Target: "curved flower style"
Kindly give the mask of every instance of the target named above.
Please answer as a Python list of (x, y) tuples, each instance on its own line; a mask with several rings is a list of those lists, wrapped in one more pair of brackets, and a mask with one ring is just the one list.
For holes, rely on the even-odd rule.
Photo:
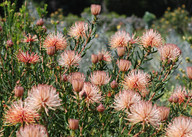
[(98, 87), (94, 85), (93, 85), (89, 82), (85, 82), (82, 90), (79, 94), (80, 96), (80, 98), (85, 98), (86, 103), (90, 104), (90, 103), (92, 104), (96, 102), (96, 103), (100, 103), (100, 102), (102, 99), (102, 97)]
[(144, 97), (147, 93), (148, 95), (147, 88), (147, 87), (149, 83), (149, 75), (140, 70), (132, 70), (126, 77), (125, 75), (124, 82), (123, 80), (122, 84), (125, 89), (133, 90), (141, 92), (141, 95), (142, 93)]
[(166, 45), (162, 46), (158, 49), (162, 60), (164, 61), (167, 60), (170, 62), (170, 61), (174, 61), (178, 59), (181, 54), (181, 50), (180, 49), (177, 45), (173, 44), (164, 44)]
[(131, 39), (129, 33), (128, 33), (124, 31), (120, 31), (116, 32), (113, 36), (112, 35), (110, 41), (110, 45), (112, 48), (123, 47), (127, 47), (128, 45), (128, 43)]
[(67, 46), (67, 41), (65, 37), (64, 37), (62, 33), (57, 32), (57, 34), (51, 33), (47, 36), (44, 42), (44, 47), (47, 49), (53, 47), (57, 50), (64, 50)]
[(22, 102), (21, 100), (17, 102), (15, 102), (10, 106), (12, 107), (8, 107), (8, 109), (5, 113), (4, 117), (5, 119), (4, 123), (8, 125), (16, 125), (17, 123), (21, 123), (21, 124), (25, 123), (30, 124), (30, 123), (34, 123), (36, 122), (34, 121), (39, 119), (39, 115), (35, 110), (31, 110), (33, 109), (27, 105), (26, 102)]
[(75, 22), (75, 23), (70, 29), (68, 34), (72, 37), (76, 39), (82, 38), (86, 37), (86, 33), (88, 30), (88, 23), (86, 23), (82, 21), (77, 21), (79, 22)]
[(31, 124), (33, 125), (25, 125), (25, 127), (20, 127), (19, 132), (18, 130), (16, 134), (17, 136), (18, 137), (48, 137), (48, 134), (45, 127), (41, 125), (35, 125)]
[(130, 106), (136, 103), (141, 100), (141, 97), (137, 92), (129, 90), (125, 90), (121, 92), (116, 95), (114, 101), (114, 108), (118, 111), (130, 108)]
[(81, 60), (81, 55), (80, 54), (76, 54), (75, 51), (67, 50), (68, 51), (64, 51), (61, 55), (58, 61), (59, 65), (67, 67), (71, 67), (73, 64), (74, 66), (78, 65), (78, 64)]
[(135, 124), (141, 122), (146, 123), (150, 123), (152, 126), (157, 127), (160, 123), (161, 118), (160, 117), (160, 113), (156, 106), (155, 105), (153, 106), (151, 102), (142, 101), (138, 101), (140, 102), (133, 104), (130, 108), (130, 112), (126, 112), (128, 113), (128, 119), (131, 123)]
[(24, 52), (20, 50), (19, 51), (17, 55), (18, 62), (19, 61), (24, 63), (33, 64), (34, 64), (38, 62), (39, 60), (39, 56), (38, 55), (33, 53), (30, 55), (27, 50), (27, 52)]
[(147, 30), (144, 34), (143, 32), (143, 36), (141, 38), (141, 45), (142, 45), (146, 48), (151, 47), (149, 46), (154, 47), (158, 47), (162, 45), (163, 44), (162, 40), (163, 41), (161, 36), (158, 32), (153, 30), (154, 29), (149, 29), (151, 30)]
[(41, 110), (39, 109), (44, 108), (46, 113), (48, 114), (48, 109), (50, 109), (54, 110), (61, 105), (61, 99), (59, 98), (59, 94), (57, 94), (56, 89), (52, 86), (44, 84), (44, 85), (39, 84), (38, 86), (34, 86), (31, 90), (31, 91), (28, 92), (28, 96), (26, 100), (28, 104), (29, 107), (35, 110)]
[(109, 83), (110, 79), (109, 74), (104, 71), (94, 71), (92, 75), (90, 76), (90, 80), (92, 84), (99, 86), (104, 85), (108, 83)]
[(166, 135), (169, 137), (191, 137), (192, 135), (192, 118), (183, 116), (181, 116), (174, 118), (174, 119), (171, 124), (170, 122), (168, 126), (168, 127), (166, 131)]

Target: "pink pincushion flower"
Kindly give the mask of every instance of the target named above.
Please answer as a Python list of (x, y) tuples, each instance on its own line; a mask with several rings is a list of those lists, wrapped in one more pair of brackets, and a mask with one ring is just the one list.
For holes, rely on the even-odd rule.
[(25, 39), (22, 41), (26, 43), (38, 41), (37, 36), (36, 35), (32, 36), (30, 35), (32, 34), (27, 34), (29, 35), (25, 35)]
[(72, 65), (77, 66), (75, 65), (80, 65), (78, 64), (81, 60), (81, 55), (75, 52), (76, 51), (67, 50), (63, 52), (60, 57), (58, 61), (59, 65), (67, 67), (71, 67)]
[(39, 56), (38, 55), (33, 53), (30, 55), (28, 51), (26, 52), (24, 52), (20, 50), (19, 51), (17, 55), (17, 59), (21, 62), (30, 64), (34, 64), (38, 62), (39, 60)]
[(181, 116), (174, 118), (174, 119), (171, 124), (170, 122), (168, 126), (168, 127), (166, 131), (166, 133), (167, 137), (192, 137), (192, 118), (183, 116)]
[(92, 75), (90, 76), (90, 80), (92, 84), (97, 85), (99, 86), (104, 85), (108, 83), (109, 83), (110, 79), (110, 78), (109, 74), (104, 71), (94, 71)]
[(125, 75), (124, 82), (123, 80), (122, 84), (125, 89), (133, 90), (141, 92), (141, 95), (142, 93), (144, 97), (148, 92), (147, 93), (147, 88), (149, 84), (149, 75), (146, 73), (140, 70), (132, 70), (126, 77)]
[(177, 45), (173, 44), (166, 44), (163, 46), (159, 47), (159, 49), (158, 49), (162, 60), (164, 61), (167, 60), (170, 62), (170, 61), (174, 61), (178, 59), (181, 54), (181, 50), (180, 49)]
[(128, 45), (129, 40), (130, 42), (130, 37), (129, 33), (128, 33), (124, 31), (120, 31), (116, 32), (113, 36), (112, 35), (110, 41), (110, 45), (112, 48), (123, 47), (127, 47)]
[(57, 32), (57, 34), (51, 33), (47, 36), (44, 42), (44, 46), (46, 49), (52, 47), (53, 47), (57, 50), (64, 50), (67, 46), (67, 41), (65, 37), (64, 37), (62, 33)]
[(24, 102), (20, 100), (21, 101), (15, 102), (10, 106), (12, 107), (8, 107), (8, 109), (5, 113), (4, 117), (5, 119), (4, 123), (7, 125), (16, 125), (17, 123), (21, 123), (21, 124), (25, 123), (29, 124), (30, 123), (34, 123), (36, 122), (34, 121), (39, 119), (39, 114), (34, 110), (32, 110), (32, 108), (28, 106), (29, 105), (25, 103), (27, 102)]
[(143, 32), (143, 36), (141, 38), (141, 45), (142, 45), (146, 48), (150, 46), (153, 47), (158, 47), (162, 45), (163, 44), (162, 40), (163, 41), (161, 36), (156, 30), (154, 31), (153, 29), (149, 29), (151, 30), (147, 30), (144, 34)]
[(131, 123), (135, 124), (141, 122), (146, 123), (148, 124), (149, 122), (152, 126), (156, 127), (159, 126), (161, 118), (160, 117), (160, 113), (156, 106), (155, 105), (153, 106), (151, 102), (142, 101), (138, 101), (140, 102), (133, 104), (130, 108), (130, 112), (126, 112), (128, 113), (128, 119)]
[(88, 24), (82, 21), (77, 21), (79, 22), (75, 22), (75, 23), (70, 29), (68, 34), (72, 37), (76, 39), (82, 38), (86, 37), (86, 33), (88, 30)]
[(94, 85), (89, 82), (85, 82), (83, 88), (81, 92), (79, 93), (80, 97), (81, 98), (85, 97), (85, 100), (88, 104), (92, 103), (91, 104), (95, 102), (97, 103), (101, 103), (100, 102), (102, 99), (102, 97), (98, 87)]
[(120, 92), (115, 96), (114, 103), (114, 108), (118, 111), (126, 109), (129, 109), (131, 105), (135, 104), (136, 103), (141, 100), (141, 97), (137, 92), (129, 90), (125, 90), (121, 92)]
[(55, 88), (52, 86), (44, 84), (45, 85), (38, 84), (40, 85), (32, 87), (31, 91), (28, 92), (28, 96), (26, 100), (28, 103), (29, 107), (31, 107), (33, 109), (38, 111), (39, 110), (42, 108), (44, 108), (46, 113), (48, 114), (48, 109), (50, 109), (54, 110), (60, 106), (61, 104), (61, 99), (59, 98), (59, 94), (57, 93)]
[(45, 127), (41, 125), (37, 125), (31, 124), (33, 125), (25, 125), (24, 127), (20, 127), (20, 128), (17, 132), (17, 134), (16, 132), (17, 137), (48, 137), (48, 134)]

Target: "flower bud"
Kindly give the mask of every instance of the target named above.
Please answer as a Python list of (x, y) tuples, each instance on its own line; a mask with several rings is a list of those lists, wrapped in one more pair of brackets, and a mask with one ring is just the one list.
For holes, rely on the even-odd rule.
[(101, 5), (93, 4), (91, 6), (91, 11), (92, 15), (96, 15), (95, 16), (99, 14), (100, 14), (101, 9)]
[(111, 88), (113, 89), (118, 87), (118, 82), (117, 84), (116, 80), (113, 80), (110, 84)]
[(108, 98), (109, 97), (111, 97), (111, 95), (112, 95), (110, 91), (107, 93)]
[(52, 47), (47, 47), (47, 53), (49, 56), (53, 56), (55, 54), (56, 50), (54, 46), (50, 46)]
[(8, 48), (13, 46), (14, 42), (13, 44), (12, 40), (7, 40), (7, 46)]
[(76, 92), (80, 92), (82, 90), (84, 83), (84, 81), (83, 80), (75, 79), (73, 80), (72, 81), (73, 90)]
[(187, 74), (188, 78), (192, 80), (192, 67), (187, 67)]
[(79, 128), (79, 120), (75, 119), (68, 119), (69, 128), (73, 130), (75, 130)]
[(127, 60), (121, 59), (117, 61), (117, 65), (118, 65), (120, 71), (124, 72), (128, 71), (131, 65), (131, 62)]
[(0, 31), (4, 30), (3, 29), (1, 25), (0, 27)]
[(105, 106), (104, 108), (103, 104), (100, 104), (97, 108), (98, 113), (99, 112), (103, 112), (105, 110)]
[(91, 58), (92, 62), (92, 63), (96, 64), (98, 61), (98, 56), (96, 54), (92, 54)]
[(43, 32), (47, 32), (47, 28), (44, 26), (42, 26), (42, 29), (45, 31)]
[(117, 47), (117, 53), (119, 57), (122, 57), (125, 53), (126, 50), (125, 47)]
[(16, 97), (20, 97), (23, 96), (24, 90), (25, 89), (21, 86), (16, 86), (14, 90), (15, 95)]
[(64, 82), (68, 81), (67, 75), (64, 73), (62, 76), (62, 81)]
[(102, 61), (103, 57), (103, 55), (104, 54), (100, 53), (98, 55), (98, 61)]
[(43, 19), (39, 19), (36, 24), (38, 26), (42, 26), (44, 23)]

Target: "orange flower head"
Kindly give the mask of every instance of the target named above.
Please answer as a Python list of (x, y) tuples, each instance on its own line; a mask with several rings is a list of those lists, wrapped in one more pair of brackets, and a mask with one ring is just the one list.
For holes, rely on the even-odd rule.
[(64, 37), (62, 33), (57, 32), (57, 34), (51, 33), (47, 36), (44, 42), (44, 46), (47, 50), (51, 50), (49, 49), (52, 48), (52, 47), (56, 49), (57, 50), (64, 50), (67, 46), (67, 41), (65, 37)]
[(52, 86), (44, 84), (45, 85), (40, 84), (37, 86), (33, 86), (31, 90), (31, 91), (28, 92), (28, 96), (26, 100), (30, 108), (34, 109), (32, 110), (37, 110), (37, 111), (41, 109), (42, 108), (44, 108), (46, 113), (47, 113), (48, 116), (48, 109), (50, 109), (54, 110), (61, 105), (61, 99), (59, 98), (59, 94), (57, 93), (55, 88)]
[(94, 85), (93, 85), (89, 82), (85, 82), (83, 88), (81, 92), (79, 93), (80, 97), (81, 98), (85, 97), (85, 101), (88, 105), (91, 104), (96, 103), (94, 102), (99, 103), (100, 103), (100, 102), (102, 99), (102, 97), (98, 87)]
[(33, 124), (29, 125), (25, 125), (24, 127), (20, 127), (19, 131), (16, 132), (17, 137), (48, 137), (48, 134), (45, 127), (41, 125), (36, 124), (38, 125), (36, 125)]
[(160, 113), (156, 106), (155, 105), (153, 106), (151, 102), (142, 101), (138, 101), (140, 102), (133, 104), (130, 108), (130, 112), (126, 112), (128, 113), (128, 119), (131, 123), (135, 124), (141, 122), (146, 123), (148, 124), (149, 122), (152, 126), (156, 127), (159, 126), (161, 118), (160, 117)]
[(101, 9), (101, 5), (93, 4), (91, 6), (91, 11), (92, 15), (96, 15), (95, 16), (99, 14), (100, 14)]
[(168, 117), (169, 116), (170, 108), (161, 106), (156, 107), (159, 109), (161, 121), (165, 121)]
[(101, 60), (100, 58), (99, 61), (103, 60), (107, 62), (111, 62), (112, 58), (111, 60), (111, 56), (110, 52), (102, 50), (102, 51), (98, 53), (98, 56), (102, 56)]
[(166, 133), (167, 137), (191, 137), (192, 135), (192, 118), (190, 117), (181, 116), (174, 118), (174, 119), (171, 124), (170, 122), (167, 129), (166, 128)]
[(104, 71), (94, 71), (92, 75), (90, 76), (90, 80), (92, 84), (99, 86), (104, 85), (108, 83), (109, 83), (110, 79), (110, 78), (109, 74)]
[(28, 43), (29, 43), (33, 42), (38, 41), (37, 36), (36, 35), (32, 36), (30, 35), (32, 34), (27, 34), (29, 35), (25, 35), (25, 40), (24, 38), (23, 42)]
[(147, 93), (147, 87), (149, 84), (149, 75), (146, 73), (140, 70), (132, 70), (126, 77), (125, 75), (124, 82), (123, 80), (122, 84), (125, 89), (134, 90), (138, 91), (142, 93), (143, 91), (143, 93)]
[(28, 51), (26, 52), (24, 52), (20, 50), (19, 51), (17, 55), (17, 57), (18, 61), (28, 64), (34, 64), (38, 62), (39, 60), (39, 56), (38, 55), (33, 53), (30, 55)]
[(84, 83), (85, 79), (85, 75), (83, 73), (79, 72), (72, 72), (74, 73), (70, 73), (67, 77), (67, 79), (71, 84), (73, 80), (82, 80)]
[(129, 70), (131, 66), (131, 62), (127, 60), (123, 59), (121, 59), (117, 61), (117, 64), (120, 71), (125, 72)]
[(82, 38), (82, 40), (85, 36), (86, 38), (86, 33), (88, 30), (88, 24), (82, 21), (77, 21), (79, 22), (75, 22), (75, 23), (70, 29), (68, 34), (72, 37), (76, 39)]
[(149, 29), (151, 30), (147, 30), (144, 34), (143, 32), (143, 36), (141, 38), (141, 45), (142, 45), (146, 48), (151, 47), (149, 46), (154, 47), (158, 47), (162, 45), (163, 44), (162, 40), (163, 41), (161, 36), (156, 30), (154, 31), (153, 29)]
[(179, 103), (180, 104), (184, 102), (186, 94), (186, 90), (185, 87), (183, 87), (179, 86), (178, 88), (177, 86), (173, 93), (169, 99), (170, 102)]
[(11, 106), (10, 108), (9, 106), (7, 111), (6, 111), (4, 116), (5, 120), (4, 122), (5, 124), (10, 126), (15, 125), (18, 123), (22, 123), (21, 124), (25, 123), (27, 124), (34, 123), (36, 122), (34, 121), (39, 119), (39, 115), (35, 110), (31, 110), (33, 109), (27, 105), (26, 102), (22, 102), (20, 99), (18, 102), (14, 102)]
[(114, 103), (114, 108), (118, 111), (126, 109), (128, 109), (134, 104), (141, 100), (141, 96), (137, 92), (129, 90), (125, 90), (121, 92), (120, 92), (115, 96)]
[(188, 78), (192, 80), (192, 67), (187, 67), (187, 74)]
[(128, 45), (129, 40), (130, 42), (130, 37), (129, 33), (128, 33), (124, 31), (119, 31), (117, 32), (111, 37), (110, 41), (110, 45), (112, 48), (123, 47), (127, 47)]
[(178, 59), (181, 54), (181, 50), (180, 49), (177, 45), (173, 44), (164, 44), (166, 45), (162, 46), (158, 49), (162, 60), (164, 61), (167, 60), (170, 62), (170, 61), (174, 61)]
[(58, 61), (59, 65), (63, 66), (68, 67), (68, 68), (72, 66), (76, 66), (80, 64), (78, 64), (81, 60), (81, 55), (75, 52), (76, 51), (67, 50), (63, 52), (60, 57)]

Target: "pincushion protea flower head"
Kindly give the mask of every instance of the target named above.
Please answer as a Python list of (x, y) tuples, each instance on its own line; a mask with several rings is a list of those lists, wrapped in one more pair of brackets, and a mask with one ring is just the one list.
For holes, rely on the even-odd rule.
[(29, 35), (25, 35), (25, 39), (22, 41), (26, 43), (38, 41), (37, 36), (36, 35), (32, 36), (30, 35), (32, 34), (27, 34)]
[(31, 56), (28, 51), (26, 52), (24, 52), (20, 50), (19, 51), (17, 55), (17, 57), (18, 61), (29, 64), (34, 64), (38, 62), (39, 60), (39, 56), (37, 54), (31, 53)]
[(131, 62), (127, 60), (123, 59), (121, 59), (117, 61), (117, 63), (119, 70), (123, 72), (128, 71), (131, 66)]
[(94, 71), (92, 75), (90, 76), (90, 80), (92, 84), (99, 86), (104, 85), (108, 83), (109, 83), (110, 79), (110, 78), (109, 74), (104, 71)]
[(48, 137), (48, 134), (45, 127), (41, 125), (36, 124), (38, 125), (31, 124), (33, 125), (25, 125), (24, 127), (20, 127), (19, 132), (18, 130), (16, 134), (17, 136), (18, 137)]
[(170, 102), (178, 103), (177, 102), (180, 104), (184, 102), (186, 94), (187, 94), (185, 87), (183, 87), (179, 86), (178, 88), (177, 86), (173, 93), (169, 99)]
[(82, 40), (85, 36), (86, 38), (86, 33), (88, 30), (88, 23), (86, 23), (82, 21), (77, 21), (79, 22), (75, 22), (75, 23), (70, 29), (68, 34), (72, 37), (76, 39), (82, 38)]
[(159, 51), (161, 58), (163, 61), (168, 60), (170, 63), (170, 61), (174, 61), (178, 59), (181, 54), (181, 50), (180, 49), (177, 45), (173, 44), (168, 43), (170, 44), (166, 44), (163, 46), (159, 47), (158, 51)]
[(102, 56), (102, 59), (99, 60), (103, 60), (107, 62), (111, 62), (112, 58), (111, 60), (111, 56), (110, 52), (102, 50), (102, 51), (98, 53), (98, 56)]
[(25, 123), (30, 124), (30, 123), (34, 123), (36, 122), (34, 121), (39, 119), (39, 115), (35, 110), (31, 110), (33, 109), (27, 105), (26, 102), (22, 102), (20, 99), (18, 102), (14, 102), (11, 106), (12, 107), (8, 107), (8, 109), (5, 113), (4, 117), (5, 119), (4, 123), (7, 125), (16, 125), (17, 123), (21, 123), (21, 124)]
[(158, 47), (162, 45), (163, 43), (163, 41), (161, 36), (156, 30), (154, 31), (153, 29), (149, 29), (151, 30), (147, 30), (144, 34), (143, 32), (143, 36), (141, 38), (141, 45), (142, 45), (146, 48), (151, 47), (149, 46), (154, 47)]
[(44, 42), (44, 47), (47, 49), (53, 47), (57, 50), (64, 50), (67, 46), (67, 41), (65, 37), (64, 37), (62, 33), (57, 32), (57, 34), (51, 33), (47, 36)]
[(128, 45), (129, 40), (130, 42), (130, 37), (129, 33), (128, 33), (124, 31), (120, 31), (116, 32), (113, 36), (112, 35), (110, 41), (110, 45), (112, 48), (123, 47), (127, 47)]
[(85, 77), (83, 73), (79, 72), (72, 72), (74, 73), (70, 73), (67, 77), (67, 78), (70, 83), (72, 83), (73, 80), (80, 80), (85, 81)]
[(128, 113), (128, 119), (131, 123), (135, 124), (141, 122), (146, 123), (150, 123), (152, 126), (157, 127), (160, 123), (161, 118), (160, 117), (160, 113), (156, 106), (155, 105), (153, 106), (151, 102), (142, 101), (138, 101), (140, 102), (133, 104), (130, 108), (130, 112), (126, 112)]
[(29, 107), (33, 109), (38, 111), (39, 110), (42, 108), (44, 108), (46, 113), (48, 114), (48, 109), (50, 109), (54, 110), (61, 105), (61, 99), (59, 98), (59, 94), (57, 93), (55, 88), (52, 86), (44, 84), (45, 85), (41, 84), (40, 84), (37, 86), (32, 87), (31, 91), (28, 92), (28, 96), (26, 100), (28, 104)]
[(189, 79), (192, 79), (192, 67), (187, 67), (187, 75)]
[(75, 52), (76, 51), (67, 50), (63, 52), (60, 57), (58, 61), (59, 65), (67, 67), (71, 67), (73, 64), (74, 66), (78, 65), (78, 64), (81, 60), (81, 55)]
[(114, 108), (118, 111), (126, 109), (129, 109), (131, 105), (134, 105), (132, 104), (136, 103), (141, 100), (141, 97), (137, 92), (129, 90), (125, 90), (121, 92), (120, 92), (115, 96), (114, 103)]
[(98, 102), (99, 104), (102, 99), (102, 97), (98, 87), (94, 85), (93, 85), (89, 82), (85, 82), (83, 88), (81, 92), (79, 93), (80, 97), (81, 98), (85, 97), (85, 102), (89, 104), (91, 103), (92, 105), (95, 101), (97, 104)]
[[(149, 75), (146, 73), (140, 70), (132, 70), (126, 77), (125, 75), (124, 82), (123, 80), (122, 84), (125, 89), (134, 90), (138, 91), (142, 93), (143, 91), (143, 93), (147, 93), (146, 90), (147, 92), (147, 87), (149, 84)], [(145, 94), (144, 95), (145, 97)]]
[(95, 16), (99, 14), (101, 10), (101, 5), (93, 4), (91, 6), (91, 11), (92, 15), (96, 15)]
[(159, 109), (161, 121), (165, 121), (168, 117), (169, 116), (170, 108), (161, 106), (156, 107)]
[(171, 124), (170, 122), (168, 126), (168, 127), (166, 131), (166, 133), (167, 137), (191, 137), (192, 135), (192, 118), (183, 116), (181, 116), (174, 118), (174, 119)]

